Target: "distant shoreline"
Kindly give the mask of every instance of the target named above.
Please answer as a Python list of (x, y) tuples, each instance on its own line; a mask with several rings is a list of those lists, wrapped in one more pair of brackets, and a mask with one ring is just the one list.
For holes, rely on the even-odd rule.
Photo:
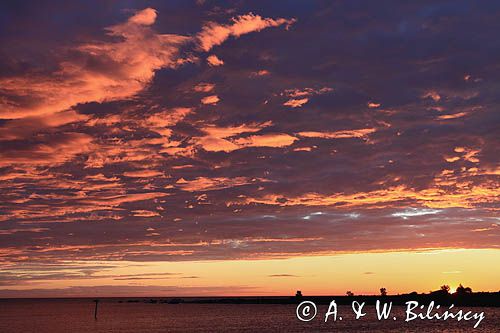
[(327, 296), (303, 296), (299, 297), (293, 296), (197, 296), (175, 297), (161, 297), (153, 296), (125, 297), (123, 296), (115, 297), (38, 297), (0, 298), (0, 301), (19, 300), (36, 300), (40, 301), (47, 300), (90, 300), (99, 299), (105, 301), (124, 303), (178, 304), (297, 304), (305, 300), (309, 300), (319, 304), (329, 304), (333, 298), (340, 305), (350, 305), (353, 301), (364, 302), (367, 304), (374, 304), (378, 300), (383, 300), (387, 302), (391, 302), (395, 305), (403, 305), (409, 301), (417, 301), (421, 303), (428, 303), (432, 301), (443, 305), (470, 306), (495, 307), (500, 307), (500, 292), (478, 292), (464, 295), (450, 294), (415, 294), (389, 295), (383, 296), (377, 295), (341, 296), (337, 295)]

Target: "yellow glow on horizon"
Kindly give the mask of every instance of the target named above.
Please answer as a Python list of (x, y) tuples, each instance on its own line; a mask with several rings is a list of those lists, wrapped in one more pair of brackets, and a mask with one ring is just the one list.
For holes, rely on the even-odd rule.
[[(413, 291), (424, 293), (439, 289), (442, 284), (450, 285), (450, 292), (454, 292), (459, 284), (469, 287), (474, 291), (499, 291), (500, 267), (491, 264), (500, 261), (500, 250), (492, 249), (447, 249), (428, 251), (342, 254), (326, 256), (311, 256), (286, 259), (260, 260), (241, 260), (178, 262), (109, 262), (119, 267), (95, 273), (92, 277), (37, 281), (36, 288), (56, 289), (74, 286), (103, 286), (145, 288), (138, 296), (145, 294), (152, 296), (269, 295), (293, 295), (296, 290), (301, 290), (304, 295), (344, 295), (348, 289), (356, 295), (378, 294), (381, 287), (386, 287), (389, 294), (408, 293)], [(16, 289), (33, 289), (32, 285), (19, 285)], [(155, 289), (154, 294), (146, 291), (152, 286), (165, 288)], [(123, 279), (119, 277), (133, 275), (140, 278)], [(110, 290), (109, 295), (101, 296), (112, 296), (116, 290)], [(129, 296), (134, 296), (136, 292), (130, 292)]]

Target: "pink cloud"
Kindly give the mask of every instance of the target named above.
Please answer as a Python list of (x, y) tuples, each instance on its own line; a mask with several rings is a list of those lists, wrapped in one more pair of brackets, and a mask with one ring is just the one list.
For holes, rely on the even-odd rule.
[(212, 91), (215, 87), (215, 85), (210, 83), (206, 83), (202, 82), (193, 87), (193, 90), (197, 92), (207, 92), (205, 93)]
[(468, 113), (466, 112), (459, 112), (459, 113), (443, 115), (438, 116), (437, 119), (440, 120), (444, 120), (455, 119), (463, 117), (468, 115)]
[(0, 140), (16, 140), (28, 138), (34, 134), (42, 131), (46, 132), (53, 127), (57, 127), (77, 122), (89, 120), (90, 116), (79, 114), (72, 110), (67, 111), (59, 112), (50, 117), (42, 116), (32, 116), (20, 119), (14, 119), (7, 122), (0, 128)]
[(82, 202), (98, 206), (109, 206), (113, 207), (118, 206), (124, 203), (140, 201), (155, 199), (155, 198), (167, 196), (167, 193), (155, 192), (150, 192), (148, 193), (136, 193), (120, 195), (105, 197), (89, 198), (89, 199), (82, 200)]
[[(115, 41), (103, 42), (96, 41), (81, 45), (70, 47), (68, 53), (62, 56), (59, 62), (59, 69), (47, 76), (36, 75), (5, 78), (0, 81), (1, 91), (8, 96), (16, 96), (30, 101), (24, 104), (8, 100), (1, 100), (0, 118), (11, 119), (55, 113), (66, 110), (79, 103), (110, 101), (129, 98), (143, 89), (152, 79), (156, 70), (167, 67), (175, 68), (182, 62), (179, 58), (179, 47), (191, 39), (185, 36), (156, 33), (150, 26), (156, 21), (156, 10), (148, 8), (137, 12), (125, 22), (117, 25), (106, 28), (107, 35), (121, 38)], [(90, 67), (88, 63), (94, 63), (96, 68)]]
[[(189, 114), (193, 111), (193, 108), (179, 107), (177, 108), (169, 109), (158, 112), (151, 115), (143, 122), (143, 125), (153, 131), (169, 139), (172, 131), (169, 127), (173, 126), (183, 119)], [(161, 143), (165, 143), (164, 139), (163, 141), (158, 142)]]
[(278, 134), (273, 134), (255, 135), (235, 140), (236, 143), (242, 147), (285, 147), (293, 144), (298, 138), (285, 134), (280, 133)]
[(223, 189), (233, 187), (251, 184), (261, 182), (267, 180), (261, 179), (253, 179), (246, 177), (234, 177), (236, 178), (218, 177), (211, 178), (203, 177), (198, 177), (190, 181), (188, 181), (182, 178), (176, 182), (176, 186), (184, 191), (188, 191), (192, 192), (197, 191), (210, 191)]
[(71, 159), (76, 155), (88, 152), (92, 150), (94, 146), (92, 137), (86, 134), (80, 133), (64, 133), (47, 138), (45, 142), (41, 142), (22, 148), (14, 149), (3, 149), (0, 153), (0, 166), (4, 166), (21, 164), (34, 165), (48, 165), (53, 166), (64, 163)]
[(241, 15), (232, 19), (232, 24), (226, 25), (213, 22), (209, 22), (203, 27), (201, 32), (197, 36), (200, 48), (205, 51), (209, 51), (215, 46), (219, 45), (232, 36), (236, 37), (253, 32), (262, 30), (269, 27), (276, 27), (282, 25), (286, 25), (287, 27), (295, 22), (295, 19), (288, 19), (280, 18), (276, 19), (268, 18), (262, 18), (261, 16), (250, 13), (245, 15)]
[(284, 91), (279, 95), (285, 95), (291, 98), (282, 105), (288, 106), (294, 108), (301, 107), (308, 102), (311, 96), (318, 95), (329, 93), (333, 91), (333, 89), (329, 87), (324, 87), (320, 89), (315, 89), (307, 87), (302, 89), (289, 89)]
[(285, 102), (283, 105), (293, 107), (291, 108), (301, 107), (309, 101), (309, 99), (307, 98), (304, 98), (300, 99), (291, 99)]
[(267, 70), (261, 70), (253, 72), (250, 74), (250, 78), (251, 77), (266, 76), (270, 74), (271, 73)]
[(155, 21), (157, 16), (157, 11), (154, 9), (150, 8), (146, 8), (146, 9), (137, 12), (134, 16), (130, 17), (128, 21), (135, 24), (140, 25), (144, 25), (146, 26), (154, 24)]
[(436, 102), (440, 101), (441, 100), (441, 96), (435, 91), (430, 91), (428, 92), (427, 92), (421, 96), (423, 99), (428, 98), (430, 98)]
[(133, 212), (132, 210), (132, 215), (138, 217), (143, 217), (147, 218), (152, 217), (157, 217), (161, 215), (157, 212), (150, 211), (146, 210), (134, 210)]
[(219, 58), (215, 55), (211, 55), (207, 57), (207, 62), (209, 65), (214, 67), (223, 65), (224, 63), (224, 61)]
[(163, 176), (163, 172), (162, 172), (155, 170), (134, 170), (136, 171), (132, 171), (124, 172), (123, 175), (127, 177), (136, 178), (145, 178), (154, 177)]
[(210, 95), (212, 96), (207, 96), (201, 99), (201, 103), (207, 105), (213, 105), (217, 104), (220, 100), (218, 96), (216, 95)]
[(243, 146), (235, 142), (233, 138), (244, 133), (252, 133), (257, 132), (266, 127), (271, 125), (271, 122), (267, 122), (260, 124), (252, 124), (228, 127), (205, 126), (202, 130), (207, 135), (200, 137), (195, 137), (191, 140), (195, 146), (199, 146), (208, 151), (221, 151), (230, 152), (242, 148)]
[(370, 134), (375, 132), (377, 130), (374, 128), (366, 128), (364, 129), (348, 130), (344, 130), (332, 132), (322, 132), (306, 131), (297, 133), (298, 136), (309, 138), (323, 138), (327, 139), (350, 138), (362, 138)]

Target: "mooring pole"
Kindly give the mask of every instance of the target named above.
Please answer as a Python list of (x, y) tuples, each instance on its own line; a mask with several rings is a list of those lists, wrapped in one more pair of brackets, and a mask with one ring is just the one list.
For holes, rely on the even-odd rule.
[(94, 300), (95, 304), (95, 308), (94, 317), (96, 321), (97, 319), (97, 313), (99, 300), (97, 298), (96, 300)]

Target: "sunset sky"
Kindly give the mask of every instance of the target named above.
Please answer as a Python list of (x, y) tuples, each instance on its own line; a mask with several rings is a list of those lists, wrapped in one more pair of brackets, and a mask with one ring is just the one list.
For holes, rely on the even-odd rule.
[(496, 291), (500, 290), (500, 114), (498, 110), (500, 82), (500, 3), (496, 1), (289, 1), (19, 1), (0, 4), (0, 297), (239, 295), (293, 295), (298, 288), (305, 294), (376, 294), (382, 286), (390, 293), (427, 292), (445, 284), (470, 286), (473, 290)]

